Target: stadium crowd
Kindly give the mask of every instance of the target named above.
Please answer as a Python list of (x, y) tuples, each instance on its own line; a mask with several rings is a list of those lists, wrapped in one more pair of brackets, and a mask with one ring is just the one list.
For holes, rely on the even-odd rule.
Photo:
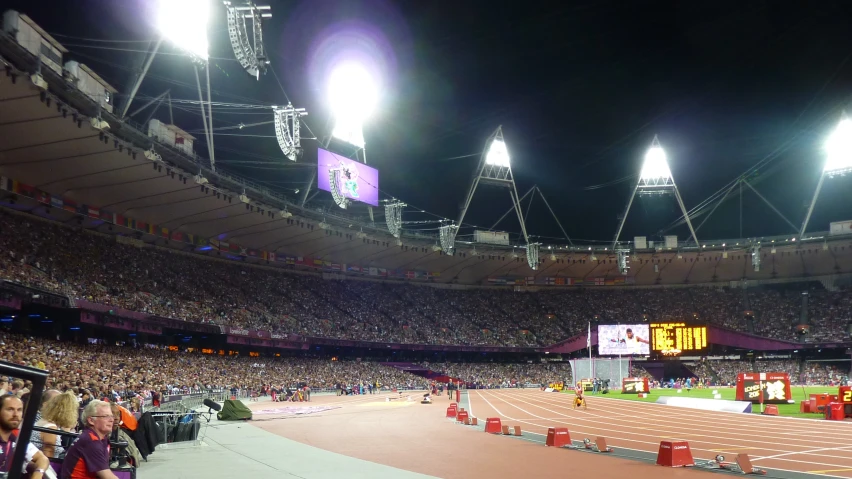
[(472, 388), (480, 388), (485, 389), (523, 387), (531, 386), (538, 387), (555, 382), (562, 382), (567, 385), (572, 384), (572, 371), (569, 363), (558, 362), (548, 363), (519, 363), (432, 363), (424, 362), (423, 366), (431, 370), (444, 373), (452, 378), (460, 379), (466, 383)]
[(746, 360), (705, 360), (696, 364), (692, 369), (692, 371), (704, 378), (709, 378), (712, 385), (723, 386), (732, 386), (736, 385), (737, 374), (743, 372), (749, 372), (753, 371), (762, 372), (788, 372), (792, 383), (798, 376), (796, 369), (798, 366), (798, 362), (794, 360), (780, 361), (758, 361), (754, 363)]
[[(146, 346), (135, 347), (62, 342), (13, 334), (0, 333), (0, 359), (49, 371), (48, 387), (64, 391), (71, 390), (80, 397), (120, 399), (126, 401), (135, 398), (150, 398), (155, 392), (162, 395), (221, 389), (230, 390), (260, 391), (265, 386), (294, 388), (303, 382), (314, 389), (336, 389), (343, 385), (378, 384), (388, 388), (425, 388), (426, 380), (391, 367), (368, 361), (336, 361), (314, 358), (264, 358), (234, 357), (170, 351), (158, 347)], [(10, 383), (0, 386), (21, 396), (29, 392), (26, 384), (15, 385)]]
[[(151, 247), (140, 248), (117, 241), (114, 237), (76, 229), (22, 215), (0, 211), (0, 278), (110, 306), (189, 321), (311, 336), (386, 342), (473, 345), (545, 346), (585, 332), (588, 319), (601, 323), (676, 320), (691, 318), (773, 338), (796, 339), (792, 322), (801, 315), (801, 289), (810, 289), (811, 337), (822, 339), (845, 337), (847, 325), (852, 318), (852, 297), (849, 290), (828, 293), (811, 283), (782, 290), (767, 288), (738, 289), (701, 287), (660, 289), (595, 289), (547, 290), (536, 293), (519, 293), (506, 289), (447, 290), (418, 285), (383, 282), (324, 280), (319, 276), (213, 259)], [(750, 325), (743, 315), (744, 310), (754, 310), (756, 319)]]
[[(808, 361), (803, 365), (801, 377), (804, 384), (809, 385), (828, 385), (832, 386), (840, 383), (845, 379), (847, 382), (850, 375), (850, 370), (839, 366), (835, 363), (830, 363), (815, 361)], [(846, 360), (841, 363), (847, 365)]]

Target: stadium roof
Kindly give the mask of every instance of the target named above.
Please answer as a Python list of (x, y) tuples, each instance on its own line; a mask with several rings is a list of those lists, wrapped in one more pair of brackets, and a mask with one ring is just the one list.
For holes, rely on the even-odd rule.
[[(584, 246), (571, 249), (558, 240), (551, 241), (555, 250), (541, 250), (545, 264), (536, 272), (530, 271), (517, 248), (460, 243), (456, 257), (446, 256), (432, 248), (438, 241), (433, 231), (411, 229), (400, 245), (385, 229), (381, 209), (374, 210), (376, 222), (369, 221), (366, 208), (343, 212), (321, 196), (300, 209), (294, 189), (274, 188), (256, 174), (240, 177), (223, 172), (213, 173), (204, 158), (188, 155), (162, 144), (152, 142), (144, 128), (104, 112), (102, 117), (112, 127), (104, 132), (93, 128), (87, 121), (99, 115), (93, 103), (59, 76), (43, 71), (51, 92), (42, 96), (22, 74), (16, 83), (4, 82), (0, 86), (2, 144), (0, 148), (0, 172), (5, 176), (81, 205), (91, 205), (151, 225), (253, 249), (370, 267), (441, 272), (440, 281), (476, 282), (492, 276), (528, 276), (559, 275), (579, 278), (617, 276), (611, 251), (602, 251), (597, 243), (591, 252)], [(3, 53), (14, 70), (34, 71), (34, 63), (11, 45), (5, 36)], [(758, 239), (707, 241), (706, 247), (721, 253), (722, 244), (749, 243)], [(686, 262), (697, 251), (679, 248), (688, 255), (680, 259), (676, 250), (659, 250), (657, 255), (671, 255)], [(698, 274), (701, 278), (740, 279), (744, 273)], [(452, 196), (444, 184), (426, 189), (436, 197)], [(419, 217), (420, 209), (410, 208), (408, 219), (428, 218), (433, 222), (442, 215)], [(678, 272), (670, 282), (700, 282)], [(151, 163), (143, 151), (155, 152), (164, 161)], [(484, 207), (491, 214), (503, 212), (486, 199)], [(573, 210), (594, 210), (593, 200)], [(814, 244), (823, 245), (822, 233), (815, 233)], [(792, 265), (793, 271), (808, 275), (806, 268)], [(105, 78), (115, 78), (96, 66), (97, 73)], [(421, 182), (417, 175), (408, 176), (413, 186)], [(249, 206), (239, 200), (244, 192), (251, 201)], [(285, 209), (296, 216), (285, 218), (279, 213)], [(573, 231), (583, 228), (584, 222), (574, 222)], [(830, 113), (843, 106), (839, 104), (826, 109)], [(412, 196), (422, 197), (422, 193), (412, 188)], [(385, 170), (391, 177), (400, 175), (390, 169)], [(196, 183), (197, 174), (208, 182)], [(447, 178), (447, 184), (457, 183), (455, 178)], [(830, 264), (825, 271), (838, 271)], [(282, 172), (291, 165), (282, 162)], [(88, 226), (99, 226), (88, 219)], [(779, 242), (792, 238), (776, 237)], [(512, 257), (516, 250), (521, 258)]]

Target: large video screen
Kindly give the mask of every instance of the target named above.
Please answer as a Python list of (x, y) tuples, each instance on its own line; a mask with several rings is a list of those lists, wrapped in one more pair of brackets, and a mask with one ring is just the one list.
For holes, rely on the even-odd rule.
[(650, 355), (649, 332), (649, 326), (646, 324), (636, 324), (632, 325), (598, 325), (598, 353), (602, 355)]
[(350, 200), (359, 201), (374, 206), (378, 206), (379, 195), (378, 170), (356, 161), (320, 148), (318, 152), (318, 171), (317, 182), (319, 190), (331, 191), (330, 171), (335, 170), (338, 177), (338, 184), (340, 193)]

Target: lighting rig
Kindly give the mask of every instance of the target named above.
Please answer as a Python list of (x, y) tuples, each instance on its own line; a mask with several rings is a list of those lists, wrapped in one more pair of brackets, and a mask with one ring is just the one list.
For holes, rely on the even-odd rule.
[(276, 136), (280, 147), (285, 156), (290, 160), (295, 162), (302, 153), (300, 134), (300, 130), (301, 116), (308, 116), (304, 108), (294, 108), (292, 104), (288, 103), (287, 107), (281, 107), (273, 106), (274, 121)]
[[(385, 214), (386, 224), (390, 233), (395, 237), (399, 238), (401, 234), (402, 216), (403, 209), (407, 206), (405, 203), (395, 200), (386, 202), (385, 207)], [(442, 245), (443, 247), (443, 240)]]
[[(229, 1), (223, 1), (226, 7), (229, 36), (236, 58), (244, 69), (258, 80), (261, 73), (265, 73), (269, 62), (264, 50), (262, 32), (262, 18), (272, 18), (271, 6), (258, 6), (248, 1), (239, 6), (235, 6)], [(252, 23), (252, 34), (253, 44), (249, 37), (246, 22), (249, 18)]]
[(334, 168), (328, 170), (330, 190), (334, 201), (341, 209), (345, 209), (350, 205), (350, 200), (344, 195), (340, 191), (344, 181), (342, 177), (345, 173), (344, 169), (340, 167)]
[(527, 243), (526, 250), (526, 254), (528, 266), (533, 270), (537, 270), (540, 262), (540, 243)]
[(629, 250), (624, 249), (616, 250), (617, 263), (619, 270), (622, 275), (627, 275), (629, 268)]
[(453, 224), (449, 224), (440, 226), (439, 231), (440, 243), (442, 248), (448, 254), (452, 254), (454, 247), (454, 243), (455, 237), (457, 233), (458, 227)]
[(755, 272), (760, 272), (761, 258), (760, 253), (761, 245), (758, 243), (751, 246), (751, 255), (752, 265)]

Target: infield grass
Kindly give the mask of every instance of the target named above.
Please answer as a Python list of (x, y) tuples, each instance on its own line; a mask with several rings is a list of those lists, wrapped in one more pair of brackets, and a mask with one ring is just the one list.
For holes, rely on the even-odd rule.
[[(711, 387), (713, 388), (687, 390), (683, 388), (679, 394), (676, 389), (651, 389), (647, 398), (640, 398), (635, 394), (623, 394), (619, 391), (611, 392), (602, 396), (625, 400), (655, 402), (660, 396), (677, 396), (713, 399), (713, 390), (717, 390), (723, 400), (735, 400), (736, 390), (732, 387)], [(818, 386), (791, 386), (792, 399), (796, 402), (792, 404), (777, 404), (779, 413), (782, 416), (818, 419), (825, 419), (822, 414), (801, 413), (799, 404), (801, 400), (809, 399), (809, 395), (823, 393), (838, 395), (838, 387)], [(760, 414), (760, 404), (753, 404), (753, 414)], [(586, 393), (590, 396), (601, 396), (598, 394)]]

